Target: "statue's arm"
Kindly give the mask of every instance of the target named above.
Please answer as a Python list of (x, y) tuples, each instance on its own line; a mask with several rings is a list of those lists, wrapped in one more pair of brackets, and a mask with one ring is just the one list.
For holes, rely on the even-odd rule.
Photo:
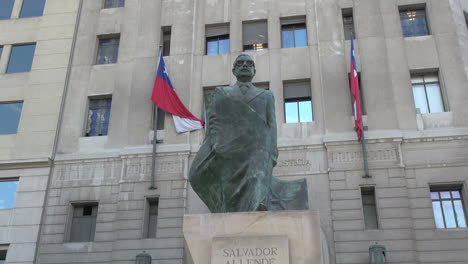
[(213, 93), (212, 102), (211, 100), (209, 115), (208, 114), (209, 126), (209, 130), (207, 134), (208, 138), (209, 137), (211, 149), (215, 149), (217, 141), (217, 138), (219, 134), (219, 118), (216, 112), (219, 102), (219, 97), (221, 92), (221, 88), (217, 87)]
[(267, 91), (267, 122), (270, 128), (271, 140), (270, 144), (271, 148), (272, 155), (276, 164), (277, 159), (278, 155), (277, 142), (277, 128), (275, 110), (275, 102), (274, 97), (271, 91)]

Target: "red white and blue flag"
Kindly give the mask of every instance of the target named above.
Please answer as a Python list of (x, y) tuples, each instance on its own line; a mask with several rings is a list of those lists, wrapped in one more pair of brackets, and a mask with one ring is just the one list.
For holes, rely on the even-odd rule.
[(177, 95), (170, 80), (162, 54), (159, 56), (159, 63), (156, 77), (152, 93), (151, 100), (161, 109), (173, 115), (176, 132), (181, 133), (203, 128), (205, 124), (205, 122), (197, 118), (186, 108)]
[(350, 66), (350, 83), (351, 93), (353, 98), (354, 110), (355, 130), (357, 134), (358, 140), (360, 142), (362, 138), (363, 128), (362, 118), (361, 105), (360, 97), (359, 82), (356, 62), (355, 60), (354, 49), (353, 36), (351, 36), (351, 50), (350, 55), (351, 53)]

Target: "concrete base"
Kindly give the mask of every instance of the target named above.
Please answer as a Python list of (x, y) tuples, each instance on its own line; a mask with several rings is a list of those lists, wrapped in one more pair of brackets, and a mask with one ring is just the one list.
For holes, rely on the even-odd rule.
[(320, 233), (320, 226), (318, 212), (313, 210), (300, 211), (256, 212), (191, 215), (184, 215), (183, 232), (187, 247), (188, 263), (199, 264), (280, 264), (289, 263), (285, 259), (291, 264), (322, 264), (322, 253)]

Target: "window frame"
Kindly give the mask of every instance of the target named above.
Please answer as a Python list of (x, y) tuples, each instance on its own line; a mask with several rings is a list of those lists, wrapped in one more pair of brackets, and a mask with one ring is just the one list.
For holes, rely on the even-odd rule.
[[(259, 19), (261, 20), (255, 20), (243, 21), (242, 24), (242, 46), (243, 52), (251, 52), (264, 51), (268, 50), (269, 45), (268, 40), (268, 21), (264, 19)], [(246, 38), (245, 26), (248, 25), (254, 25), (256, 24), (264, 24), (266, 28), (265, 37), (266, 43), (262, 43), (246, 44), (247, 39)]]
[[(142, 237), (145, 239), (156, 239), (157, 237), (157, 229), (158, 225), (160, 204), (160, 200), (159, 196), (152, 196), (150, 197), (146, 197), (145, 201), (144, 220), (144, 224), (143, 228)], [(154, 232), (154, 237), (150, 235), (151, 213), (151, 204), (153, 204), (156, 203), (157, 213), (152, 215), (156, 215), (156, 226)]]
[[(223, 34), (225, 35), (220, 35), (216, 36), (206, 37), (206, 39), (205, 43), (206, 43), (205, 47), (206, 51), (205, 50), (205, 55), (218, 55), (229, 54), (230, 52), (230, 35), (228, 34)], [(220, 53), (220, 41), (222, 40), (226, 40), (226, 38), (229, 42), (229, 52), (224, 53)], [(217, 44), (217, 53), (212, 54), (208, 54), (208, 43), (211, 42), (216, 42)]]
[[(400, 24), (400, 27), (402, 32), (402, 36), (403, 38), (407, 38), (423, 36), (427, 36), (431, 35), (431, 30), (427, 13), (427, 8), (425, 4), (419, 4), (415, 5), (411, 5), (399, 6), (398, 8), (398, 12)], [(423, 11), (424, 13), (425, 25), (426, 34), (420, 35), (409, 35), (405, 36), (405, 32), (403, 23), (401, 22), (404, 20), (408, 20), (403, 18), (402, 15), (404, 13), (413, 12), (417, 12), (419, 11)], [(414, 18), (419, 17), (415, 13)]]
[[(100, 9), (106, 9), (117, 8), (121, 8), (125, 7), (125, 0), (103, 0), (102, 4), (102, 8)], [(109, 1), (112, 1), (112, 6), (108, 7), (106, 7), (106, 3)], [(123, 3), (121, 6), (120, 3)]]
[[(34, 63), (35, 52), (36, 46), (37, 48), (37, 43), (33, 42), (35, 43), (27, 43), (15, 44), (11, 45), (9, 56), (5, 72), (5, 74), (26, 73), (29, 72), (31, 72), (33, 63)], [(10, 63), (11, 63), (14, 50), (15, 47), (20, 47), (22, 46), (34, 46), (34, 48), (30, 62), (30, 65), (29, 65), (27, 70), (21, 71), (15, 71), (13, 72), (9, 71)]]
[[(376, 193), (376, 186), (374, 185), (364, 185), (359, 187), (362, 208), (363, 222), (364, 226), (364, 230), (379, 230), (380, 228), (380, 223), (378, 205), (378, 201)], [(366, 212), (365, 205), (369, 205), (374, 207), (375, 213), (375, 228), (369, 227), (366, 223)], [(364, 200), (364, 195), (370, 195), (368, 194), (372, 195), (373, 199), (373, 204), (366, 204)]]
[[(67, 243), (84, 243), (93, 242), (95, 238), (96, 232), (96, 228), (98, 221), (97, 221), (99, 213), (99, 202), (97, 201), (85, 201), (81, 202), (71, 202), (69, 207), (69, 211), (67, 225), (65, 240), (64, 242)], [(90, 240), (86, 241), (72, 241), (72, 234), (74, 215), (75, 209), (81, 207), (87, 207), (89, 206), (94, 207), (95, 205), (96, 209), (96, 216), (90, 215), (95, 218), (94, 224), (89, 231), (90, 231)], [(94, 227), (94, 232), (93, 230)]]
[[(96, 95), (88, 96), (87, 101), (85, 116), (84, 125), (82, 136), (83, 137), (96, 137), (107, 136), (109, 133), (110, 122), (112, 115), (112, 94), (106, 94), (102, 95)], [(87, 135), (88, 125), (88, 120), (91, 103), (91, 100), (107, 100), (105, 99), (110, 99), (109, 116), (109, 120), (107, 130), (107, 134), (105, 135), (101, 135), (93, 136)]]
[(40, 14), (34, 15), (22, 16), (23, 12), (25, 5), (25, 4), (33, 2), (33, 3), (37, 3), (38, 0), (32, 0), (28, 2), (25, 2), (29, 0), (23, 0), (22, 3), (21, 10), (20, 8), (19, 18), (37, 17), (43, 16), (44, 11), (46, 2), (47, 2), (46, 0), (42, 0), (43, 2), (43, 4), (41, 8), (42, 9)]
[(0, 178), (0, 182), (17, 182), (17, 187), (15, 191), (15, 197), (14, 202), (12, 207), (4, 208), (0, 208), (0, 212), (2, 210), (10, 210), (15, 208), (16, 204), (18, 189), (20, 181), (20, 178), (18, 177), (10, 177), (6, 178)]
[[(343, 34), (345, 40), (351, 40), (351, 32), (354, 40), (355, 39), (356, 39), (355, 33), (356, 34), (355, 30), (354, 17), (353, 12), (353, 8), (344, 8), (342, 9), (341, 10), (342, 14)], [(351, 25), (350, 27), (351, 29), (347, 37), (347, 25), (349, 28), (349, 25)], [(351, 23), (348, 23), (344, 20), (350, 17), (351, 19)]]
[[(454, 229), (463, 228), (467, 228), (468, 219), (467, 216), (467, 209), (466, 204), (464, 198), (464, 191), (463, 184), (451, 184), (447, 185), (434, 185), (429, 187), (429, 191), (430, 193), (429, 198), (431, 199), (432, 217), (433, 215), (434, 225), (435, 229), (440, 230)], [(445, 215), (444, 208), (442, 202), (445, 201), (451, 201), (451, 207), (453, 211), (454, 219), (456, 227), (447, 227), (447, 220)], [(465, 226), (460, 226), (455, 208), (454, 201), (460, 201), (462, 209), (463, 217), (465, 222)], [(436, 218), (435, 209), (433, 205), (434, 202), (439, 202), (440, 206), (441, 214), (442, 212), (443, 227), (437, 227), (437, 223)], [(450, 192), (450, 198), (442, 198), (441, 192)], [(453, 198), (452, 192), (458, 191), (460, 196), (459, 198)], [(438, 193), (438, 198), (433, 199), (432, 194), (436, 192)]]
[(7, 101), (5, 102), (0, 102), (0, 106), (2, 104), (14, 104), (21, 103), (21, 110), (18, 119), (17, 125), (15, 131), (15, 133), (4, 133), (6, 134), (0, 133), (0, 137), (2, 135), (13, 135), (18, 133), (18, 129), (20, 125), (21, 121), (22, 112), (24, 105), (24, 101)]
[[(283, 120), (284, 124), (314, 123), (315, 122), (314, 113), (314, 106), (312, 96), (312, 89), (309, 78), (304, 80), (297, 80), (283, 81), (283, 88), (282, 86), (283, 94)], [(310, 113), (311, 117), (311, 121), (300, 121), (300, 111), (299, 102), (305, 102), (310, 101), (311, 106)], [(297, 104), (297, 117), (298, 122), (287, 122), (286, 103), (290, 103), (295, 101)], [(299, 95), (295, 95), (294, 97), (290, 95), (286, 95), (286, 90), (293, 89), (294, 86), (302, 86), (302, 85), (306, 86), (305, 93), (300, 93)]]
[[(107, 35), (101, 35), (97, 36), (97, 46), (95, 58), (94, 65), (109, 65), (116, 64), (118, 63), (120, 48), (120, 34), (109, 34)], [(105, 41), (106, 40), (118, 40), (117, 46), (117, 50), (116, 55), (115, 62), (101, 63), (99, 63), (99, 60), (101, 48), (101, 41)]]
[(9, 12), (9, 16), (4, 18), (0, 18), (0, 20), (7, 20), (11, 19), (12, 13), (14, 8), (15, 0), (10, 0), (9, 4), (11, 5), (6, 7), (10, 8)]
[[(151, 127), (152, 131), (154, 127), (155, 115), (156, 114), (157, 114), (157, 118), (156, 123), (157, 121), (156, 128), (157, 131), (161, 131), (165, 129), (165, 117), (167, 112), (163, 110), (158, 107), (153, 103), (152, 106), (152, 116)], [(157, 109), (157, 113), (155, 112), (155, 108)], [(159, 141), (156, 143), (160, 143)]]
[(6, 259), (8, 254), (9, 244), (0, 244), (0, 263), (5, 263)]
[(161, 51), (163, 56), (170, 56), (171, 45), (172, 33), (172, 27), (170, 26), (164, 26), (162, 27), (161, 28)]
[[(204, 55), (208, 56), (209, 55), (218, 55), (229, 54), (231, 51), (231, 43), (230, 24), (228, 23), (220, 23), (218, 24), (206, 24), (205, 27), (204, 39), (205, 43), (205, 48)], [(225, 53), (220, 53), (220, 46), (219, 42), (222, 40), (227, 40), (227, 43), (228, 47)], [(209, 49), (208, 47), (210, 42), (213, 42), (216, 41), (216, 53), (208, 53)]]
[[(411, 87), (413, 98), (413, 102), (415, 106), (415, 111), (417, 112), (416, 102), (415, 100), (416, 98), (414, 92), (414, 86), (417, 85), (424, 85), (425, 100), (427, 104), (428, 109), (428, 113), (424, 113), (420, 112), (420, 114), (442, 113), (445, 112), (449, 111), (448, 106), (447, 97), (445, 91), (445, 90), (442, 85), (441, 77), (438, 71), (428, 70), (430, 71), (424, 71), (410, 72)], [(441, 112), (431, 112), (430, 107), (426, 85), (430, 85), (431, 84), (438, 84), (439, 91), (441, 98), (440, 98), (442, 105), (443, 111)], [(429, 76), (430, 75), (436, 75), (438, 81), (436, 82), (426, 82), (425, 80), (425, 76)], [(417, 78), (422, 78), (423, 82), (416, 83), (414, 82), (412, 80)]]

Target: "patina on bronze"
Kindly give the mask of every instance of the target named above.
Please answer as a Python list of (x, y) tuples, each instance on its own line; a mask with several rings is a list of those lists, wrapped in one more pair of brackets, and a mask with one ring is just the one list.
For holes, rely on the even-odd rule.
[(213, 213), (234, 212), (289, 210), (299, 210), (308, 209), (307, 185), (305, 179), (293, 181), (282, 181), (272, 176), (273, 168), (276, 164), (278, 155), (277, 144), (277, 130), (275, 114), (274, 98), (272, 92), (268, 90), (256, 88), (251, 82), (256, 72), (254, 61), (249, 55), (241, 54), (235, 60), (232, 71), (238, 80), (234, 86), (217, 87), (213, 93), (206, 108), (208, 118), (206, 135), (203, 143), (192, 164), (189, 176), (190, 183), (197, 194)]

